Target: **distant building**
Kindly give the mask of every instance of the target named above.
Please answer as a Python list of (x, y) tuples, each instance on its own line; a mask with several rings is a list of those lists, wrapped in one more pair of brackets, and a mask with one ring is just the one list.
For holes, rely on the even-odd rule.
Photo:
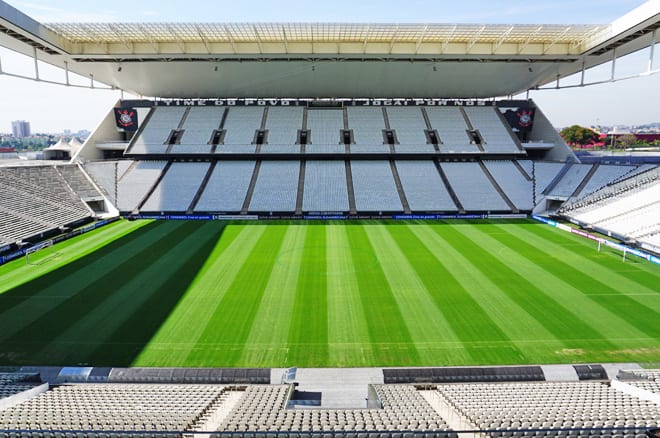
[(30, 123), (26, 121), (18, 120), (20, 121), (12, 121), (12, 130), (14, 138), (20, 138), (27, 137), (31, 136)]

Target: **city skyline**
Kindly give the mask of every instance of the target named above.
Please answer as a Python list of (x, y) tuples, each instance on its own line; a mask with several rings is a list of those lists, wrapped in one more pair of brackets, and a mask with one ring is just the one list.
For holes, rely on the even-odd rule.
[[(512, 7), (510, 1), (470, 1), (470, 8), (448, 1), (382, 1), (377, 9), (371, 4), (338, 0), (331, 2), (306, 2), (299, 0), (288, 0), (276, 3), (264, 1), (247, 1), (236, 4), (225, 1), (191, 1), (182, 9), (180, 3), (146, 0), (132, 7), (130, 17), (106, 2), (97, 1), (63, 0), (55, 6), (45, 0), (9, 0), (10, 4), (40, 22), (80, 21), (85, 22), (131, 21), (144, 22), (302, 22), (374, 22), (509, 23), (513, 24), (528, 23), (556, 24), (561, 23), (609, 23), (645, 2), (638, 0), (586, 0), (581, 2), (557, 1), (540, 1), (525, 7)], [(660, 122), (654, 103), (660, 99), (660, 74), (643, 77), (581, 88), (534, 90), (529, 94), (556, 127), (578, 124), (585, 125), (636, 125)], [(121, 95), (120, 91), (93, 90), (42, 83), (0, 75), (0, 88), (4, 92), (0, 104), (0, 126), (5, 126), (12, 120), (23, 119), (32, 121), (32, 132), (58, 132), (64, 129), (79, 130), (84, 129), (93, 130)], [(648, 67), (649, 48), (617, 61), (616, 77), (620, 78), (646, 71)], [(25, 59), (5, 49), (0, 50), (3, 71), (29, 75), (35, 63), (29, 58)], [(610, 64), (606, 64), (587, 72), (586, 82), (607, 80), (611, 72)], [(45, 65), (39, 68), (44, 78), (61, 78), (63, 73)], [(656, 56), (651, 70), (660, 68), (660, 56)], [(561, 85), (576, 84), (576, 78), (567, 78)]]

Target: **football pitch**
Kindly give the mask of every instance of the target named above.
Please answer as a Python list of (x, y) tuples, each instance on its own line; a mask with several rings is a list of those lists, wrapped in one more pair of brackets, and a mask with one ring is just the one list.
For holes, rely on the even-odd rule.
[(174, 366), (179, 367), (286, 367), (420, 366), (594, 362), (653, 362), (660, 358), (660, 268), (640, 259), (621, 260), (621, 255), (608, 249), (598, 253), (596, 243), (531, 221), (381, 222), (374, 221), (326, 223), (296, 222), (243, 223), (123, 220), (54, 246), (53, 255), (32, 266), (22, 258), (0, 267), (0, 365)]

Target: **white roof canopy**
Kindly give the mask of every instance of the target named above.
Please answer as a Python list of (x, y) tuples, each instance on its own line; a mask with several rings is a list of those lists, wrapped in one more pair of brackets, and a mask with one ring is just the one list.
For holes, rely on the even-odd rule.
[(650, 1), (610, 24), (595, 25), (493, 24), (259, 23), (38, 23), (0, 0), (0, 44), (108, 85), (145, 96), (174, 97), (483, 97), (503, 96), (541, 86), (659, 42), (660, 0)]

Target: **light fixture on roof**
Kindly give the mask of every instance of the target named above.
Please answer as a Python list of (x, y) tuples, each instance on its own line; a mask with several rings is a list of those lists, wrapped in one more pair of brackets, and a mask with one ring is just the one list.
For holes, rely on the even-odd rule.
[(121, 72), (123, 68), (122, 67), (120, 63), (117, 69), (117, 72)]

